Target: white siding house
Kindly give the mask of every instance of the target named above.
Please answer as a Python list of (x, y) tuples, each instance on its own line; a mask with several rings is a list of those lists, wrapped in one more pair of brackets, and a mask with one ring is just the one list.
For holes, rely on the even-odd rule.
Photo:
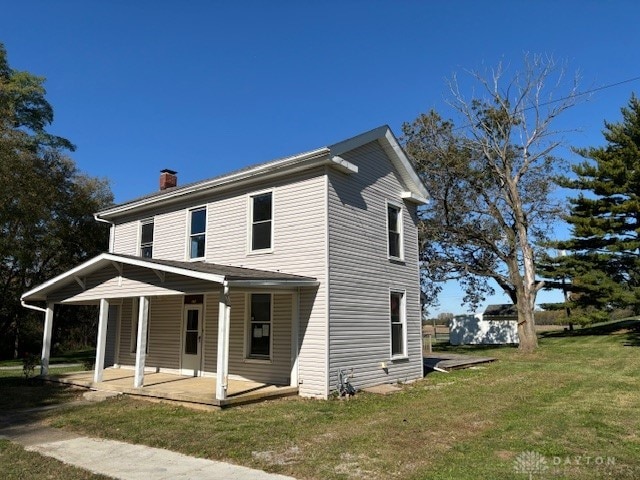
[(225, 401), (227, 378), (297, 387), (300, 395), (326, 399), (337, 387), (338, 371), (348, 371), (355, 388), (414, 380), (422, 376), (417, 220), (417, 206), (425, 202), (428, 193), (389, 128), (384, 126), (330, 146), (248, 168), (190, 185), (178, 186), (174, 171), (162, 171), (160, 191), (109, 208), (96, 214), (96, 219), (111, 224), (109, 251), (23, 294), (23, 305), (45, 311), (43, 370), (47, 369), (55, 304), (100, 304), (100, 320), (95, 380), (100, 381), (105, 367), (135, 369), (135, 387), (144, 388), (144, 373), (149, 370), (186, 375), (217, 377), (216, 399)]

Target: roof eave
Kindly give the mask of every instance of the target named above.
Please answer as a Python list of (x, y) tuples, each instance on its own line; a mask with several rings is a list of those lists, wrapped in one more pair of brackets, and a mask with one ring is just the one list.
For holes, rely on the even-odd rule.
[(249, 170), (233, 173), (207, 181), (199, 182), (195, 184), (172, 190), (163, 194), (114, 206), (99, 212), (95, 214), (96, 219), (109, 220), (138, 209), (169, 204), (180, 200), (187, 196), (196, 195), (214, 189), (233, 188), (260, 180), (282, 176), (313, 167), (327, 162), (334, 163), (337, 167), (341, 167), (329, 158), (330, 150), (326, 146), (315, 150), (258, 166)]

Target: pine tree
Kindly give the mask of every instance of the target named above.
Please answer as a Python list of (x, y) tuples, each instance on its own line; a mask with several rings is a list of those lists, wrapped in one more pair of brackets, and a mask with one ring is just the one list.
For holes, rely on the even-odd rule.
[(574, 306), (595, 309), (601, 312), (614, 308), (632, 307), (636, 313), (640, 313), (640, 100), (633, 94), (628, 105), (622, 108), (622, 121), (618, 123), (605, 122), (604, 138), (606, 146), (577, 149), (576, 152), (586, 160), (574, 166), (573, 170), (577, 177), (573, 179), (564, 178), (559, 181), (562, 186), (581, 191), (577, 197), (570, 199), (570, 213), (567, 218), (572, 230), (571, 240), (557, 243), (556, 248), (568, 251), (569, 255), (555, 259), (555, 277), (567, 276), (571, 278), (571, 302)]

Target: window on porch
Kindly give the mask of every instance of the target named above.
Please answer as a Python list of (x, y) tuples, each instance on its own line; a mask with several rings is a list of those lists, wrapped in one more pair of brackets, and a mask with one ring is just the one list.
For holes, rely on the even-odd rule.
[(248, 329), (248, 358), (269, 359), (271, 355), (272, 321), (272, 298), (271, 294), (250, 294), (250, 313)]

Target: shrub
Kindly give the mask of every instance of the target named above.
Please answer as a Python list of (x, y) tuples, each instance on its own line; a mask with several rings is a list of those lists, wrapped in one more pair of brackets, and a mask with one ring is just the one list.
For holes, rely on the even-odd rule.
[(39, 363), (39, 358), (35, 355), (31, 353), (26, 352), (23, 357), (23, 374), (27, 380), (33, 375), (35, 368)]

